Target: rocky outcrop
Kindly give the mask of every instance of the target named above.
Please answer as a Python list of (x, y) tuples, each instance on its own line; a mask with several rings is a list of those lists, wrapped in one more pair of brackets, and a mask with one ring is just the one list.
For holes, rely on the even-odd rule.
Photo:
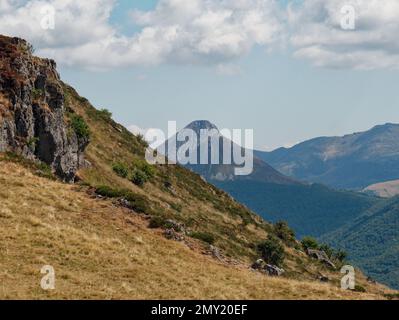
[(42, 161), (50, 166), (56, 174), (66, 181), (73, 181), (81, 163), (83, 163), (82, 154), (88, 143), (88, 139), (79, 137), (67, 123), (64, 101), (64, 94), (59, 75), (56, 70), (56, 65), (53, 60), (41, 59), (33, 56), (31, 46), (23, 39), (0, 36), (0, 152), (10, 151), (20, 154), (29, 159)]
[(270, 276), (273, 276), (277, 277), (282, 276), (285, 272), (285, 270), (274, 265), (268, 264), (262, 259), (259, 259), (250, 267), (254, 270), (256, 270)]
[(312, 258), (316, 259), (321, 262), (334, 269), (336, 269), (336, 267), (333, 262), (329, 259), (327, 255), (324, 251), (318, 250), (308, 249), (307, 252), (308, 256), (312, 257)]

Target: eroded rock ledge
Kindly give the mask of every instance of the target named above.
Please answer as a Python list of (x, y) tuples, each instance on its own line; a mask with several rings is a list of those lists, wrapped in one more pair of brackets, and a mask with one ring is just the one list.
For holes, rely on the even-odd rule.
[(63, 87), (56, 69), (56, 64), (53, 60), (43, 59), (33, 56), (31, 45), (24, 40), (17, 38), (11, 38), (0, 35), (0, 152), (10, 151), (20, 154), (29, 159), (42, 161), (50, 166), (59, 177), (66, 181), (73, 181), (76, 173), (83, 160), (83, 152), (88, 143), (88, 139), (79, 137), (69, 125), (66, 116)]

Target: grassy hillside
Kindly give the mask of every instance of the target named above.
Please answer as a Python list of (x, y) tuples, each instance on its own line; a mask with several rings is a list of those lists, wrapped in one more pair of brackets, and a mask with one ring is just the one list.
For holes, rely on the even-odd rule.
[(146, 204), (145, 213), (167, 219), (171, 218), (185, 225), (196, 232), (205, 232), (212, 235), (215, 239), (215, 245), (226, 251), (228, 255), (234, 257), (241, 256), (254, 257), (253, 243), (264, 237), (271, 226), (241, 205), (231, 199), (230, 196), (205, 182), (200, 176), (178, 166), (152, 166), (153, 177), (142, 186), (137, 186), (127, 178), (123, 178), (117, 175), (113, 168), (114, 164), (120, 164), (131, 172), (148, 164), (144, 161), (144, 152), (146, 145), (141, 138), (135, 136), (116, 123), (104, 112), (99, 111), (92, 107), (85, 99), (80, 97), (72, 88), (65, 85), (66, 104), (69, 111), (82, 117), (87, 123), (90, 129), (90, 143), (85, 152), (86, 158), (90, 163), (90, 167), (79, 171), (78, 175), (84, 184), (92, 187), (107, 186), (117, 189), (126, 189), (144, 199)]
[(286, 220), (299, 236), (311, 235), (317, 237), (337, 229), (361, 214), (380, 200), (366, 195), (350, 192), (333, 190), (321, 185), (285, 185), (269, 184), (253, 182), (236, 182), (229, 182), (217, 183), (218, 186), (229, 193), (242, 203), (246, 204), (248, 207), (268, 221)]
[[(144, 159), (146, 144), (141, 137), (135, 136), (113, 121), (109, 111), (96, 109), (73, 89), (60, 81), (53, 61), (33, 57), (31, 47), (22, 39), (2, 37), (2, 42), (7, 49), (1, 63), (3, 67), (0, 113), (7, 115), (0, 119), (1, 134), (0, 179), (0, 298), (232, 298), (381, 298), (388, 289), (369, 283), (359, 275), (360, 283), (367, 293), (344, 292), (339, 289), (340, 273), (308, 257), (301, 246), (292, 236), (288, 227), (277, 229), (234, 200), (226, 193), (207, 183), (198, 175), (178, 166), (149, 165)], [(251, 270), (250, 266), (262, 254), (268, 262), (277, 257), (276, 264), (285, 269), (284, 277), (274, 279)], [(48, 293), (40, 289), (40, 267), (49, 264), (56, 268), (56, 290)], [(328, 276), (328, 283), (321, 284), (320, 279)], [(60, 172), (68, 173), (67, 180)], [(49, 71), (53, 77), (45, 77)], [(68, 185), (62, 181), (75, 182)]]
[[(235, 201), (230, 196), (207, 183), (197, 175), (179, 166), (156, 166), (148, 168), (143, 156), (146, 143), (113, 121), (106, 110), (97, 110), (67, 85), (63, 85), (65, 94), (66, 119), (78, 133), (90, 135), (90, 143), (85, 152), (86, 163), (78, 173), (78, 182), (73, 185), (58, 182), (46, 165), (29, 161), (12, 154), (1, 154), (0, 179), (3, 187), (0, 191), (0, 277), (1, 281), (0, 298), (131, 298), (274, 299), (286, 298), (291, 299), (374, 299), (383, 298), (388, 289), (368, 282), (361, 275), (359, 284), (368, 290), (365, 294), (339, 290), (341, 274), (307, 257), (298, 244), (283, 245), (287, 256), (282, 266), (286, 271), (283, 278), (271, 278), (250, 270), (249, 266), (260, 256), (255, 247), (274, 232), (272, 226)], [(167, 218), (184, 224), (188, 232), (182, 241), (167, 240), (161, 227)], [(48, 293), (40, 289), (40, 267), (47, 264), (54, 266), (56, 271), (56, 290)], [(133, 178), (137, 172), (146, 173), (146, 182), (141, 185)], [(321, 273), (331, 280), (322, 284), (319, 279)], [(212, 248), (220, 249), (220, 255), (215, 255)], [(126, 198), (128, 203), (121, 204), (120, 198)], [(155, 220), (159, 224), (149, 228)], [(108, 197), (98, 196), (106, 192)]]
[(357, 265), (363, 268), (369, 275), (375, 279), (393, 287), (399, 288), (399, 272), (398, 268), (399, 264), (399, 197), (388, 200), (375, 206), (357, 219), (336, 231), (324, 237), (323, 240), (333, 244), (336, 247), (340, 247), (350, 252), (350, 259)]
[[(199, 241), (188, 239), (184, 243), (166, 240), (159, 229), (148, 229), (148, 219), (118, 206), (110, 200), (99, 199), (90, 195), (86, 187), (66, 184), (40, 177), (37, 168), (28, 169), (1, 155), (0, 160), (0, 201), (0, 299), (78, 299), (286, 299), (381, 299), (389, 290), (381, 286), (368, 283), (362, 276), (358, 279), (368, 292), (362, 293), (343, 291), (337, 287), (337, 283), (327, 284), (314, 281), (301, 281), (290, 278), (271, 278), (249, 270), (246, 263), (228, 264), (203, 254), (204, 247)], [(56, 271), (56, 288), (53, 292), (40, 290), (40, 267), (51, 264)], [(309, 264), (308, 269), (316, 273), (320, 266)], [(325, 272), (330, 278), (335, 275)], [(305, 262), (305, 257), (297, 256)]]

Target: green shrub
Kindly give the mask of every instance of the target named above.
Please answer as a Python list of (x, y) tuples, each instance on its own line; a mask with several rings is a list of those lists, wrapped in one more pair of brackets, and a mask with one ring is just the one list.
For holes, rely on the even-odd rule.
[(129, 203), (130, 208), (134, 210), (135, 212), (140, 213), (150, 214), (151, 213), (151, 209), (150, 204), (147, 198), (146, 197), (129, 191), (130, 192), (126, 192), (123, 196)]
[(150, 165), (147, 163), (145, 163), (145, 164), (141, 169), (147, 176), (149, 180), (153, 178), (155, 175), (155, 171), (154, 167)]
[(385, 297), (389, 300), (399, 300), (399, 293), (394, 293), (392, 294), (384, 294), (384, 298)]
[(102, 119), (106, 121), (107, 121), (111, 120), (112, 116), (112, 114), (108, 109), (102, 108), (104, 109), (96, 110), (96, 113), (97, 117)]
[(302, 239), (301, 243), (305, 251), (307, 251), (309, 249), (315, 249), (315, 250), (319, 249), (319, 245), (316, 239), (312, 237), (307, 236)]
[(71, 117), (71, 126), (74, 131), (79, 139), (88, 139), (90, 135), (90, 130), (87, 124), (84, 119), (81, 116), (74, 114)]
[(148, 177), (147, 176), (142, 170), (136, 169), (132, 172), (131, 181), (136, 185), (142, 187), (148, 181)]
[(290, 245), (295, 243), (295, 234), (293, 230), (289, 227), (287, 222), (283, 221), (278, 221), (278, 222), (274, 224), (273, 229), (276, 236), (287, 244), (291, 244)]
[(359, 285), (355, 285), (355, 287), (353, 291), (355, 292), (364, 293), (366, 292), (366, 290), (363, 286)]
[(139, 143), (146, 148), (148, 148), (149, 145), (148, 142), (147, 142), (142, 134), (138, 134), (137, 136), (136, 134), (136, 137)]
[(280, 266), (284, 263), (285, 256), (285, 252), (284, 247), (281, 243), (279, 239), (271, 235), (269, 235), (268, 239), (257, 246), (257, 248), (263, 260), (268, 263), (273, 265)]
[(344, 250), (343, 250), (340, 249), (335, 252), (334, 251), (334, 256), (338, 261), (343, 262), (345, 261), (348, 255)]
[(149, 224), (149, 228), (155, 229), (159, 228), (163, 228), (166, 227), (167, 223), (166, 219), (162, 217), (158, 216), (153, 216), (155, 217), (152, 217)]
[(123, 178), (127, 178), (128, 174), (129, 174), (129, 170), (128, 170), (127, 166), (121, 163), (115, 163), (113, 166), (113, 171), (119, 176)]
[(104, 197), (113, 198), (123, 197), (128, 191), (125, 190), (115, 189), (111, 187), (107, 186), (100, 186), (96, 188), (96, 193)]
[(149, 214), (152, 212), (150, 204), (148, 200), (145, 196), (133, 193), (129, 190), (123, 189), (117, 189), (107, 186), (100, 186), (96, 188), (96, 194), (109, 198), (121, 198), (125, 199), (128, 203), (129, 208), (133, 210), (138, 213), (144, 213)]
[(211, 234), (203, 232), (192, 232), (190, 235), (191, 237), (202, 241), (211, 245), (214, 244), (215, 240), (214, 236)]
[(333, 248), (330, 248), (332, 247), (326, 244), (323, 244), (319, 246), (319, 250), (324, 251), (330, 259), (332, 258), (335, 252)]
[(131, 177), (131, 181), (135, 184), (139, 186), (143, 186), (146, 182), (150, 181), (155, 175), (156, 172), (154, 167), (148, 164), (146, 161), (137, 159), (133, 162), (133, 171)]

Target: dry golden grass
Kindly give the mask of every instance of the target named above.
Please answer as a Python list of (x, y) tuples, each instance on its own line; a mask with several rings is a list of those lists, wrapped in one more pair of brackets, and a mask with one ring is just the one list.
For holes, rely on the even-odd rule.
[[(378, 286), (368, 287), (369, 293), (363, 294), (344, 291), (332, 285), (315, 282), (266, 277), (241, 266), (228, 266), (200, 253), (200, 245), (189, 248), (186, 244), (166, 240), (159, 230), (148, 230), (146, 220), (114, 205), (108, 201), (93, 199), (77, 186), (64, 184), (35, 176), (28, 170), (14, 163), (0, 161), (0, 299), (230, 299), (380, 299), (386, 288)], [(46, 264), (53, 265), (56, 273), (56, 289), (52, 291), (43, 291), (40, 286), (40, 268)]]

